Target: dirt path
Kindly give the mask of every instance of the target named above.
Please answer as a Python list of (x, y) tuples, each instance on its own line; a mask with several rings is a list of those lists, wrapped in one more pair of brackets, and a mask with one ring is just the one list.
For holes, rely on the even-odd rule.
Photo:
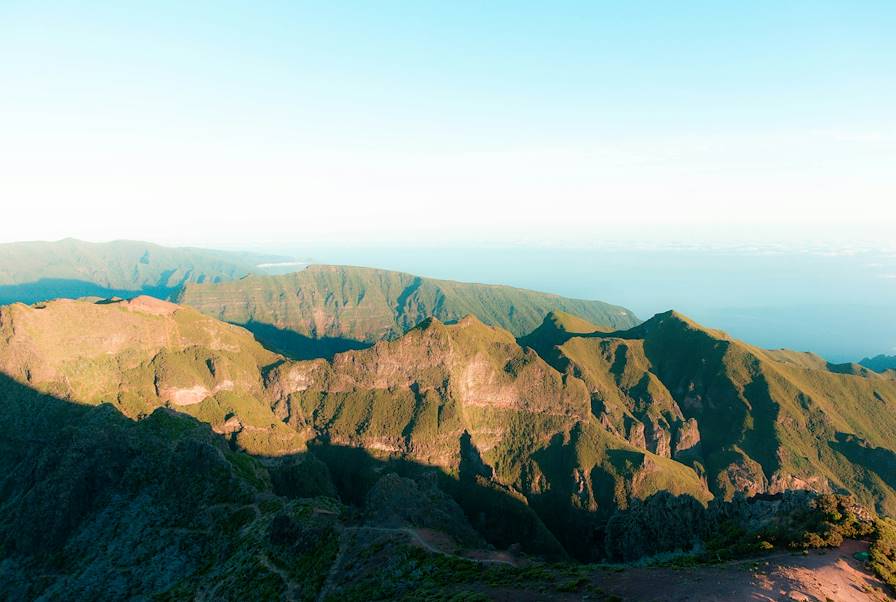
[(741, 600), (768, 601), (793, 600), (816, 602), (836, 601), (841, 602), (892, 601), (884, 584), (866, 571), (862, 563), (853, 558), (854, 553), (868, 550), (868, 543), (848, 540), (838, 550), (812, 551), (808, 555), (796, 554), (779, 555), (753, 560), (728, 563), (723, 565), (683, 569), (649, 568), (631, 568), (619, 573), (605, 573), (596, 575), (595, 584), (609, 594), (613, 594), (623, 599), (649, 602), (690, 601), (722, 601)]
[(356, 527), (353, 529), (377, 532), (400, 533), (409, 536), (414, 543), (432, 553), (453, 557), (474, 562), (489, 564), (505, 564), (511, 566), (517, 566), (509, 557), (499, 552), (493, 553), (489, 551), (478, 551), (476, 555), (467, 556), (459, 555), (436, 546), (426, 537), (428, 534), (426, 529), (402, 528), (366, 527)]
[[(437, 533), (431, 534), (425, 529), (359, 526), (342, 528), (340, 535), (338, 552), (331, 566), (326, 579), (317, 597), (318, 602), (324, 601), (334, 587), (346, 551), (351, 544), (347, 541), (352, 534), (363, 532), (398, 534), (406, 536), (416, 545), (431, 553), (442, 555), (484, 564), (503, 564), (511, 566), (517, 566), (512, 558), (500, 552), (479, 551), (477, 556), (462, 556), (435, 545), (432, 540), (437, 539)], [(489, 557), (483, 556), (489, 553)]]
[(290, 576), (283, 570), (272, 563), (265, 553), (260, 553), (258, 556), (259, 561), (266, 569), (280, 577), (283, 581), (287, 588), (286, 599), (291, 601), (298, 599), (299, 586), (293, 582)]

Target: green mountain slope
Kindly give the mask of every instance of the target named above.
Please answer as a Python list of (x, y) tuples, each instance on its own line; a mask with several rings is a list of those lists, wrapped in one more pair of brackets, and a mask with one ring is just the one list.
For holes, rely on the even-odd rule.
[[(708, 491), (691, 468), (641, 450), (606, 430), (593, 417), (583, 382), (564, 377), (532, 351), (521, 348), (509, 331), (486, 325), (471, 315), (450, 326), (431, 318), (395, 341), (384, 341), (367, 350), (339, 354), (331, 361), (288, 362), (259, 346), (246, 330), (209, 318), (192, 309), (145, 297), (119, 302), (58, 301), (36, 306), (13, 305), (0, 309), (0, 372), (39, 391), (82, 404), (108, 403), (132, 418), (145, 417), (161, 406), (197, 417), (231, 441), (234, 447), (268, 457), (301, 452), (311, 437), (317, 453), (329, 458), (327, 449), (363, 449), (384, 461), (401, 460), (439, 468), (450, 491), (489, 541), (503, 547), (520, 542), (526, 550), (562, 558), (569, 551), (586, 556), (594, 541), (580, 536), (579, 526), (590, 534), (620, 506), (664, 489), (708, 500)], [(358, 475), (346, 475), (346, 481), (358, 481)], [(355, 492), (362, 500), (366, 490)]]
[(82, 406), (45, 396), (0, 375), (0, 508), (0, 598), (7, 600), (191, 599), (196, 597), (220, 600), (285, 599), (292, 589), (311, 599), (322, 587), (338, 549), (339, 503), (334, 498), (314, 497), (327, 491), (305, 490), (303, 499), (278, 496), (272, 491), (271, 472), (250, 456), (232, 450), (224, 439), (196, 420), (161, 408), (136, 423), (109, 406)]
[[(851, 493), (880, 512), (893, 513), (895, 497), (896, 381), (875, 373), (842, 369), (804, 354), (756, 349), (670, 311), (625, 331), (606, 332), (578, 319), (555, 312), (529, 337), (544, 355), (520, 344), (510, 332), (469, 316), (449, 325), (431, 317), (398, 338), (323, 360), (289, 361), (261, 347), (248, 331), (171, 303), (142, 297), (118, 302), (59, 301), (37, 306), (14, 305), (0, 309), (0, 372), (10, 381), (76, 404), (107, 404), (132, 418), (144, 419), (162, 408), (206, 421), (233, 450), (246, 450), (278, 465), (277, 459), (310, 453), (328, 466), (342, 501), (362, 507), (370, 495), (390, 507), (381, 520), (405, 520), (419, 528), (455, 523), (460, 511), (448, 508), (438, 517), (396, 516), (407, 498), (424, 492), (432, 481), (445, 494), (424, 494), (458, 506), (470, 524), (448, 528), (459, 541), (480, 538), (501, 549), (517, 544), (526, 552), (557, 558), (601, 558), (607, 520), (662, 491), (681, 498), (676, 507), (692, 508), (712, 498), (800, 489)], [(282, 494), (322, 480), (305, 471), (289, 469), (272, 473), (271, 485)], [(390, 470), (415, 483), (376, 484)]]
[[(598, 525), (634, 498), (645, 498), (661, 489), (705, 501), (710, 495), (692, 468), (634, 446), (603, 427), (592, 413), (586, 386), (580, 379), (564, 377), (532, 351), (521, 348), (509, 333), (470, 316), (450, 326), (431, 318), (396, 341), (381, 342), (370, 349), (339, 354), (330, 362), (322, 360), (283, 363), (270, 372), (267, 381), (276, 412), (297, 429), (309, 428), (323, 435), (328, 443), (361, 447), (388, 456), (398, 456), (441, 468), (460, 478), (460, 486), (483, 481), (525, 502), (567, 550), (587, 558)], [(483, 523), (501, 523), (501, 507), (476, 511), (486, 517)], [(552, 549), (540, 538), (543, 548), (530, 550), (544, 553)], [(476, 525), (487, 532), (488, 524)], [(470, 511), (473, 500), (464, 505)]]
[(79, 403), (94, 405), (108, 402), (128, 417), (140, 418), (163, 406), (192, 415), (210, 424), (218, 432), (230, 435), (238, 446), (251, 452), (278, 455), (304, 449), (304, 436), (280, 423), (272, 414), (263, 389), (261, 371), (282, 359), (260, 346), (246, 330), (208, 318), (192, 309), (142, 295), (129, 301), (95, 303), (87, 301), (59, 300), (36, 306), (17, 304), (0, 308), (0, 372), (39, 391)]
[(483, 323), (503, 327), (518, 336), (533, 330), (551, 310), (564, 310), (613, 329), (631, 327), (639, 322), (629, 310), (601, 302), (570, 299), (548, 294), (502, 286), (463, 283), (423, 278), (397, 272), (355, 267), (314, 265), (300, 272), (278, 276), (252, 276), (238, 281), (215, 284), (189, 284), (178, 300), (216, 318), (248, 327), (267, 346), (298, 359), (327, 356), (337, 351), (362, 347), (384, 338), (395, 338), (430, 316), (445, 322), (456, 321), (467, 315), (476, 315)]
[(550, 359), (558, 369), (582, 379), (590, 390), (594, 412), (608, 430), (662, 456), (671, 456), (705, 474), (712, 492), (727, 499), (739, 491), (751, 494), (801, 488), (829, 491), (849, 490), (887, 514), (896, 511), (896, 484), (890, 467), (896, 436), (896, 381), (855, 366), (830, 365), (813, 355), (761, 350), (701, 326), (675, 312), (667, 312), (627, 331), (558, 337)]
[(25, 242), (0, 244), (0, 304), (19, 302), (30, 303), (63, 297), (74, 298), (89, 296), (109, 297), (113, 296), (130, 297), (140, 293), (167, 299), (187, 282), (216, 282), (235, 279), (256, 271), (259, 263), (281, 259), (269, 256), (191, 248), (172, 248), (139, 241), (117, 241), (105, 243), (93, 243), (70, 239), (51, 242)]

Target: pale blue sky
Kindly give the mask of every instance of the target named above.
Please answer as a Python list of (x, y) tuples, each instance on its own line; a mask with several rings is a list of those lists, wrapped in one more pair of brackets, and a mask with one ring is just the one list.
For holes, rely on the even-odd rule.
[(779, 236), (828, 235), (848, 224), (850, 231), (883, 237), (896, 218), (896, 2), (874, 2), (412, 2), (0, 2), (0, 194), (8, 219), (0, 221), (0, 240), (77, 236), (90, 239), (145, 238), (162, 242), (225, 245), (266, 242), (502, 242), (586, 243), (607, 230), (663, 232), (671, 237), (684, 231), (757, 233), (773, 226)]

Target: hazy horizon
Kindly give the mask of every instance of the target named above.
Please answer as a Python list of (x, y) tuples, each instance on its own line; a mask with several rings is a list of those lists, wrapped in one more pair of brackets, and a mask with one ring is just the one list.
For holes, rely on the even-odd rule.
[[(627, 307), (643, 320), (671, 308), (757, 346), (814, 352), (835, 363), (853, 362), (880, 354), (896, 355), (896, 323), (890, 318), (896, 301), (896, 248), (882, 246), (835, 243), (798, 244), (764, 243), (686, 244), (644, 240), (639, 243), (620, 241), (576, 247), (493, 244), (486, 246), (300, 244), (292, 245), (224, 245), (224, 250), (256, 252), (316, 263), (351, 265), (396, 270), (433, 278), (507, 285), (559, 294), (568, 297), (599, 300)], [(276, 274), (299, 268), (293, 266), (275, 269)]]
[(184, 3), (160, 2), (122, 6), (105, 3), (0, 3), (0, 196), (4, 201), (0, 240), (145, 240), (169, 245), (277, 252), (329, 262), (398, 269), (429, 276), (501, 283), (622, 304), (644, 317), (673, 307), (756, 344), (811, 350), (839, 362), (896, 350), (896, 336), (886, 310), (896, 304), (896, 114), (893, 110), (896, 5), (878, 2), (757, 2), (745, 7), (646, 3), (473, 4), (424, 2), (412, 5)]

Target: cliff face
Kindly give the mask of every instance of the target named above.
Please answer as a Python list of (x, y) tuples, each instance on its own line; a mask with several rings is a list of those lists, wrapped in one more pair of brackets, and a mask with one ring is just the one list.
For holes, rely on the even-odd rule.
[(490, 450), (511, 435), (512, 423), (499, 417), (529, 415), (567, 426), (586, 418), (589, 413), (584, 386), (577, 380), (567, 381), (530, 350), (522, 350), (508, 332), (487, 325), (470, 316), (451, 326), (431, 318), (396, 341), (379, 343), (370, 349), (337, 355), (332, 362), (314, 361), (281, 364), (268, 375), (268, 387), (282, 416), (288, 415), (290, 424), (326, 431), (332, 441), (406, 453), (449, 467), (458, 464), (458, 442), (462, 434), (468, 432), (478, 450)]
[(570, 299), (548, 294), (502, 286), (463, 283), (417, 277), (410, 274), (356, 267), (314, 265), (300, 272), (278, 276), (251, 276), (237, 281), (214, 284), (191, 284), (185, 287), (179, 301), (213, 317), (248, 327), (265, 345), (298, 359), (331, 355), (335, 352), (366, 346), (379, 340), (396, 338), (428, 317), (435, 317), (444, 322), (456, 321), (467, 315), (474, 315), (487, 324), (501, 327), (518, 336), (535, 329), (549, 311), (558, 309), (570, 312), (612, 329), (631, 327), (639, 322), (629, 310), (601, 302)]

